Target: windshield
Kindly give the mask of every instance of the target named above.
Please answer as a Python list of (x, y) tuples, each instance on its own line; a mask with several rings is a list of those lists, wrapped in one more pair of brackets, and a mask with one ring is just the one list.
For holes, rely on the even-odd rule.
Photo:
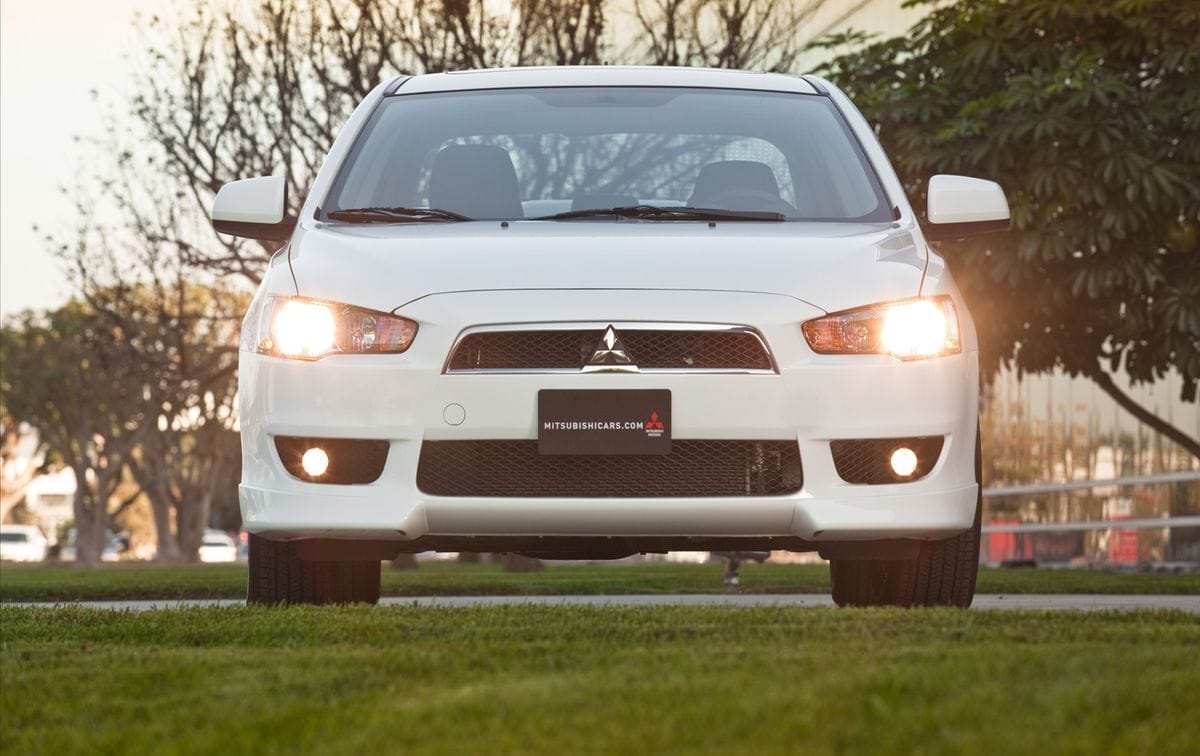
[(26, 543), (30, 541), (26, 533), (20, 532), (2, 532), (0, 535), (0, 542), (11, 543)]
[[(321, 211), (326, 220), (364, 219), (369, 222), (432, 221), (428, 213), (399, 218), (396, 210), (420, 208), (443, 211), (472, 219), (532, 219), (576, 211), (645, 205), (765, 213), (788, 220), (890, 222), (892, 211), (866, 158), (829, 99), (823, 96), (717, 89), (626, 87), (572, 87), (466, 91), (386, 97), (352, 148)], [(649, 214), (651, 220), (689, 219), (685, 213)], [(366, 208), (391, 209), (391, 213), (346, 213)], [(607, 220), (629, 220), (630, 213)], [(459, 220), (447, 214), (435, 220)]]

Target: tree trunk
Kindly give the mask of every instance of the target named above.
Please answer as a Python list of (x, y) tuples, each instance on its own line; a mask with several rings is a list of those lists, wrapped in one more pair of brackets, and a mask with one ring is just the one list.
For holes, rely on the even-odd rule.
[(1099, 387), (1122, 407), (1140, 421), (1167, 437), (1196, 458), (1200, 460), (1200, 441), (1177, 428), (1140, 405), (1120, 388), (1103, 369), (1099, 368), (1088, 373), (1088, 377), (1092, 379)]
[(74, 498), (74, 514), (76, 533), (76, 563), (81, 566), (92, 567), (100, 564), (103, 551), (107, 543), (107, 508), (98, 502), (99, 496), (96, 491), (92, 490), (84, 472), (77, 471), (77, 486)]
[(178, 543), (171, 526), (171, 507), (169, 498), (165, 496), (162, 485), (155, 485), (151, 490), (150, 502), (156, 532), (157, 546), (155, 560), (164, 562), (173, 563), (180, 561), (180, 552)]
[(199, 561), (198, 551), (207, 528), (211, 509), (212, 491), (202, 495), (193, 491), (192, 501), (187, 504), (181, 501), (175, 501), (176, 522), (181, 560), (188, 563), (195, 563)]

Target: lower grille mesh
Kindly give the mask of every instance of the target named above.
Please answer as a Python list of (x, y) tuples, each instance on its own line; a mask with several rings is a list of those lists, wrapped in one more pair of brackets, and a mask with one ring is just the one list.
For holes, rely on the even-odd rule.
[(803, 483), (798, 447), (794, 441), (674, 440), (670, 455), (584, 456), (539, 455), (536, 440), (494, 440), (490, 441), (424, 441), (417, 474), (418, 489), (428, 494), (442, 496), (594, 498), (759, 496), (782, 495), (799, 491)]
[[(837, 474), (846, 482), (856, 484), (885, 484), (914, 481), (928, 475), (935, 465), (940, 455), (944, 441), (943, 435), (922, 437), (836, 440), (830, 443)], [(892, 452), (901, 447), (907, 447), (916, 453), (918, 462), (913, 474), (903, 477), (897, 475), (891, 470), (890, 459)]]

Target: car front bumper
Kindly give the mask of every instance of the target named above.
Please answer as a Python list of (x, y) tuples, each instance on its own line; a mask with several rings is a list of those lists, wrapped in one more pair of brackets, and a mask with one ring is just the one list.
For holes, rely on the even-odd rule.
[[(613, 316), (614, 292), (485, 292), (430, 297), (400, 311), (421, 324), (414, 346), (401, 355), (337, 355), (314, 362), (287, 360), (242, 351), (240, 391), (244, 463), (240, 497), (246, 530), (269, 537), (404, 540), (442, 536), (517, 537), (590, 536), (665, 537), (790, 537), (818, 543), (903, 538), (933, 539), (951, 536), (973, 525), (978, 492), (975, 470), (978, 364), (976, 351), (930, 360), (902, 362), (886, 356), (814, 355), (804, 342), (799, 323), (823, 313), (806, 303), (782, 296), (720, 292), (657, 292)], [(803, 488), (790, 495), (686, 498), (486, 498), (430, 496), (417, 488), (416, 477), (422, 442), (440, 440), (537, 439), (537, 393), (540, 389), (669, 389), (672, 395), (673, 439), (796, 440), (803, 470)], [(615, 373), (445, 374), (446, 353), (464, 328), (490, 322), (602, 321), (606, 319), (727, 323), (752, 326), (764, 335), (779, 371), (762, 374)], [(335, 485), (302, 481), (284, 470), (273, 441), (275, 435), (387, 440), (390, 452), (380, 478), (366, 485)], [(924, 479), (895, 484), (851, 485), (838, 477), (830, 447), (830, 440), (939, 435), (946, 439), (937, 464)], [(449, 423), (451, 404), (460, 406), (465, 417), (457, 426)]]

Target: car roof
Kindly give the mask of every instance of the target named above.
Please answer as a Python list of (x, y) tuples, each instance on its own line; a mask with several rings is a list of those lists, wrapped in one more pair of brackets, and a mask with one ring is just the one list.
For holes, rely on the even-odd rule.
[(526, 67), (470, 70), (420, 75), (396, 81), (386, 93), (400, 95), (469, 90), (534, 87), (607, 86), (701, 87), (820, 94), (820, 90), (804, 78), (786, 74), (706, 68), (635, 66), (565, 66), (561, 67)]

